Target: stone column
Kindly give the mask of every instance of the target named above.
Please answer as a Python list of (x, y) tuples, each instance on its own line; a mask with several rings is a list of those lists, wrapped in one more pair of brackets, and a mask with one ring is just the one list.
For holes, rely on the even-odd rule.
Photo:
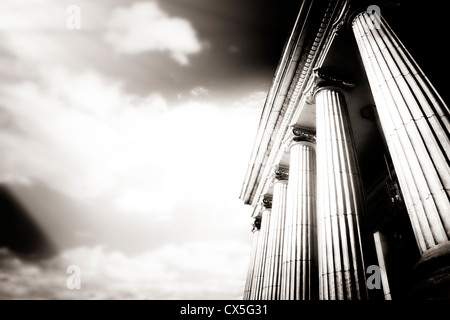
[(251, 291), (249, 297), (250, 300), (261, 300), (262, 298), (263, 283), (264, 277), (265, 265), (267, 246), (268, 235), (270, 219), (271, 211), (270, 212), (271, 203), (268, 202), (265, 208), (262, 212), (261, 222), (258, 240), (258, 244), (256, 252), (255, 263), (255, 267), (253, 275)]
[(392, 300), (389, 282), (387, 274), (385, 259), (385, 255), (383, 247), (383, 244), (387, 242), (386, 241), (384, 235), (379, 231), (378, 231), (373, 234), (375, 244), (379, 270), (380, 270), (381, 279), (384, 295), (385, 300)]
[(309, 300), (316, 299), (318, 284), (316, 237), (316, 182), (315, 134), (294, 127), (292, 136), (287, 147), (290, 153), (290, 160), (285, 227), (283, 263), (282, 294), (281, 298), (285, 300)]
[(287, 180), (275, 180), (273, 187), (273, 194), (271, 215), (269, 228), (267, 249), (266, 258), (264, 269), (264, 275), (262, 299), (271, 300), (279, 300), (281, 295), (281, 276), (282, 256), (283, 242), (284, 224), (286, 208)]
[(353, 138), (344, 95), (340, 90), (334, 87), (322, 87), (315, 93), (316, 109), (317, 162), (318, 184), (317, 190), (318, 198), (318, 220), (319, 246), (320, 298), (326, 300), (348, 300), (367, 299), (366, 283), (362, 244), (362, 217), (365, 213), (365, 201), (363, 195)]
[[(450, 178), (449, 160), (450, 156), (450, 132), (449, 109), (416, 63), (384, 19), (378, 20), (375, 15), (364, 12), (359, 14), (353, 19), (352, 27), (374, 98), (382, 127), (388, 146), (411, 222), (419, 249), (423, 256), (422, 262), (432, 257), (437, 258), (450, 254), (450, 198), (449, 194)], [(448, 256), (440, 267), (450, 268)], [(447, 289), (450, 287), (450, 279), (447, 279)]]
[(253, 282), (257, 261), (256, 259), (257, 255), (257, 250), (259, 245), (260, 223), (261, 222), (260, 218), (256, 218), (254, 223), (252, 233), (253, 231), (253, 239), (252, 243), (251, 254), (248, 271), (246, 279), (246, 283), (245, 285), (243, 299), (246, 300), (250, 300), (251, 292), (255, 285), (254, 280)]

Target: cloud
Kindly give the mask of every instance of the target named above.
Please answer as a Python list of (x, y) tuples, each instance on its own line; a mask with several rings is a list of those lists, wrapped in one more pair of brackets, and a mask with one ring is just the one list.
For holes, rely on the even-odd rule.
[(185, 19), (176, 17), (170, 17), (167, 13), (162, 10), (156, 2), (137, 2), (127, 8), (120, 7), (115, 9), (112, 13), (107, 24), (109, 28), (104, 37), (105, 41), (111, 45), (118, 52), (128, 54), (136, 54), (146, 52), (152, 52), (156, 51), (169, 53), (170, 57), (182, 65), (189, 64), (188, 56), (200, 52), (203, 47), (197, 36), (196, 32), (189, 21)]
[(199, 86), (199, 87), (192, 88), (190, 92), (193, 97), (208, 96), (209, 94), (209, 90), (203, 87)]
[[(231, 108), (225, 108), (208, 100), (200, 102), (193, 100), (170, 106), (164, 97), (157, 92), (141, 97), (125, 93), (120, 82), (110, 80), (92, 71), (75, 75), (63, 69), (42, 72), (40, 81), (24, 81), (14, 85), (5, 85), (0, 88), (1, 107), (0, 112), (8, 115), (9, 123), (0, 135), (0, 149), (5, 151), (0, 159), (0, 168), (4, 174), (3, 180), (9, 180), (13, 177), (30, 180), (37, 179), (44, 181), (55, 189), (77, 199), (112, 199), (116, 210), (120, 212), (158, 216), (169, 214), (176, 204), (205, 196), (203, 202), (219, 200), (223, 197), (234, 199), (246, 166), (253, 132), (259, 111), (251, 107), (256, 97), (246, 98)], [(214, 179), (207, 184), (201, 182), (205, 174)], [(196, 88), (194, 92), (205, 96), (205, 88)]]
[[(191, 242), (180, 245), (168, 244), (155, 250), (132, 256), (102, 247), (80, 247), (65, 251), (56, 257), (35, 262), (21, 260), (5, 248), (0, 249), (0, 299), (238, 299), (242, 295), (250, 247), (231, 240), (229, 241), (205, 243)], [(66, 268), (71, 265), (79, 266), (81, 273), (81, 290), (69, 290), (65, 284), (69, 275)]]
[[(37, 65), (49, 64), (49, 65), (74, 63), (82, 57), (93, 57), (100, 52), (105, 53), (105, 51), (95, 39), (95, 35), (106, 28), (104, 23), (108, 13), (107, 5), (103, 2), (95, 2), (87, 0), (77, 0), (77, 4), (81, 9), (82, 29), (74, 31), (67, 28), (67, 20), (71, 17), (67, 12), (70, 3), (66, 1), (52, 0), (33, 0), (32, 3), (25, 1), (3, 0), (0, 4), (0, 35), (2, 39), (1, 47), (11, 53), (17, 58), (22, 59), (22, 62), (27, 62)], [(14, 70), (16, 75), (27, 77), (31, 76), (27, 67), (22, 69), (17, 66)], [(0, 61), (0, 68), (2, 60), (9, 56), (1, 56)], [(8, 67), (11, 68), (11, 62)]]
[[(250, 236), (250, 208), (243, 206), (238, 198), (260, 112), (256, 107), (262, 95), (251, 93), (233, 103), (221, 104), (213, 92), (199, 86), (186, 91), (186, 98), (172, 104), (156, 87), (149, 85), (145, 94), (137, 95), (126, 90), (135, 84), (124, 78), (112, 78), (99, 71), (99, 66), (113, 61), (121, 68), (128, 70), (130, 65), (122, 64), (124, 56), (114, 61), (110, 56), (111, 46), (131, 59), (130, 54), (159, 51), (167, 53), (180, 64), (188, 63), (190, 57), (203, 49), (190, 23), (184, 19), (167, 16), (155, 2), (134, 4), (130, 7), (113, 10), (110, 17), (105, 2), (77, 1), (81, 9), (82, 26), (80, 31), (66, 29), (66, 6), (54, 0), (38, 0), (35, 7), (26, 8), (18, 1), (5, 1), (0, 4), (0, 15), (13, 17), (0, 20), (1, 52), (0, 67), (0, 183), (8, 185), (19, 184), (29, 193), (21, 199), (35, 220), (43, 224), (48, 235), (63, 251), (56, 258), (38, 263), (26, 262), (6, 252), (0, 260), (0, 293), (4, 298), (155, 298), (202, 298), (239, 297), (242, 287), (242, 274), (246, 272), (248, 261), (247, 246), (237, 241)], [(83, 271), (83, 291), (70, 291), (65, 288), (67, 264), (79, 264)], [(112, 250), (99, 247), (67, 249), (80, 244), (103, 244)], [(77, 242), (65, 241), (71, 232), (85, 240)], [(42, 193), (42, 184), (58, 192)], [(141, 61), (133, 61), (133, 68), (142, 68)], [(106, 34), (107, 43), (98, 40), (100, 34)], [(144, 80), (154, 81), (151, 73)], [(125, 253), (140, 253), (132, 256)]]
[(24, 177), (20, 175), (14, 175), (10, 173), (1, 173), (0, 176), (0, 184), (16, 184), (28, 186), (32, 185), (32, 181), (28, 178)]
[(4, 0), (1, 5), (2, 11), (9, 13), (1, 16), (3, 17), (0, 21), (0, 31), (18, 30), (30, 32), (37, 29), (46, 30), (52, 30), (59, 27), (60, 24), (63, 25), (66, 15), (63, 6), (46, 6), (50, 2), (47, 0), (34, 0), (32, 5), (24, 5), (18, 1), (10, 0)]
[(9, 151), (0, 160), (0, 167), (5, 174), (27, 178), (37, 178), (47, 182), (56, 189), (79, 199), (97, 197), (114, 190), (120, 193), (116, 197), (119, 204), (134, 196), (133, 189), (142, 188), (146, 190), (148, 203), (157, 202), (151, 200), (153, 196), (157, 200), (165, 190), (157, 183), (162, 177), (156, 168), (146, 170), (145, 165), (152, 165), (155, 154), (164, 147), (160, 139), (156, 139), (157, 133), (152, 125), (162, 116), (167, 108), (166, 100), (155, 92), (143, 98), (123, 93), (119, 83), (107, 81), (94, 72), (86, 73), (77, 76), (59, 70), (45, 75), (42, 82), (23, 82), (16, 85), (5, 85), (0, 90), (3, 101), (2, 111), (10, 115), (11, 121), (19, 130), (14, 131), (6, 130), (0, 135), (0, 149)]

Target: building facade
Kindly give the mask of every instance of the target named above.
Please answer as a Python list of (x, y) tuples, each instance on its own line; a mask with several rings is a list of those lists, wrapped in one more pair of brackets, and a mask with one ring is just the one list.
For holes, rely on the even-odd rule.
[(448, 107), (402, 43), (383, 14), (393, 7), (393, 1), (366, 1), (333, 0), (325, 1), (303, 0), (295, 24), (284, 49), (264, 105), (254, 147), (240, 197), (245, 203), (254, 207), (254, 241), (243, 299), (321, 300), (408, 299), (450, 299), (450, 207), (449, 186), (450, 128)]

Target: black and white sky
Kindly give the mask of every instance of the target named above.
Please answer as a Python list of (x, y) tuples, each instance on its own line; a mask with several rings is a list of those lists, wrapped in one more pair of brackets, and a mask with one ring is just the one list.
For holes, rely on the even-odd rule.
[[(247, 167), (263, 105), (284, 44), (292, 28), (301, 0), (1, 0), (0, 9), (0, 299), (236, 299), (242, 297), (252, 241), (250, 209), (238, 197)], [(397, 31), (408, 18), (410, 23), (399, 34), (433, 82), (448, 71), (447, 53), (442, 44), (446, 11), (429, 6), (415, 6), (413, 11), (396, 11), (389, 21)], [(69, 290), (66, 285), (68, 265), (78, 265), (82, 273), (80, 290)], [(71, 29), (74, 16), (73, 5), (80, 10), (80, 29)], [(447, 98), (446, 82), (437, 81), (438, 90)]]
[[(251, 211), (238, 198), (248, 162), (261, 110), (285, 41), (293, 24), (300, 1), (216, 0), (99, 0), (2, 0), (0, 4), (0, 179), (1, 186), (0, 249), (0, 299), (231, 299), (241, 297), (248, 265), (251, 241)], [(82, 290), (69, 290), (66, 285), (68, 265), (78, 265), (82, 272)], [(80, 29), (69, 28), (75, 20), (73, 5), (80, 10)]]

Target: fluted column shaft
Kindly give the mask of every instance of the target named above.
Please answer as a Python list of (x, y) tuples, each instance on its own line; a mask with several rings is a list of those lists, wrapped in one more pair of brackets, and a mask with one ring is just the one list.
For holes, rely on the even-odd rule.
[(255, 229), (254, 231), (253, 229), (253, 238), (251, 251), (251, 255), (249, 265), (244, 292), (243, 298), (244, 300), (248, 300), (250, 299), (252, 288), (254, 291), (254, 284), (255, 286), (254, 280), (253, 282), (257, 262), (256, 258), (257, 256), (257, 252), (259, 241), (260, 230), (259, 229)]
[(320, 298), (325, 300), (366, 299), (367, 295), (361, 236), (361, 222), (365, 207), (353, 140), (344, 94), (334, 88), (328, 87), (319, 90), (315, 95), (316, 105), (317, 166), (318, 180), (318, 220), (319, 246)]
[(281, 298), (287, 300), (310, 300), (316, 298), (315, 294), (317, 291), (317, 256), (316, 247), (317, 243), (315, 239), (316, 235), (316, 209), (315, 189), (316, 169), (315, 147), (313, 143), (304, 141), (293, 142), (290, 147), (290, 160), (285, 227), (282, 281), (282, 294)]
[(266, 256), (268, 239), (270, 219), (271, 213), (270, 209), (265, 209), (262, 213), (261, 225), (258, 238), (258, 244), (256, 252), (255, 263), (255, 267), (252, 280), (252, 284), (251, 291), (249, 297), (250, 300), (262, 300), (263, 283), (264, 277)]
[(448, 108), (410, 55), (383, 18), (378, 24), (379, 28), (374, 27), (373, 16), (367, 13), (361, 13), (354, 18), (352, 26), (376, 105), (382, 127), (392, 159), (419, 248), (422, 254), (428, 250), (449, 241), (450, 237), (450, 203), (449, 199), (450, 173), (449, 165), (450, 149), (449, 135), (450, 129)]
[(264, 275), (262, 299), (272, 300), (276, 300), (280, 299), (281, 289), (281, 275), (282, 257), (284, 226), (286, 208), (287, 180), (278, 180), (274, 183), (273, 190), (273, 195), (271, 215), (269, 228), (267, 249)]

